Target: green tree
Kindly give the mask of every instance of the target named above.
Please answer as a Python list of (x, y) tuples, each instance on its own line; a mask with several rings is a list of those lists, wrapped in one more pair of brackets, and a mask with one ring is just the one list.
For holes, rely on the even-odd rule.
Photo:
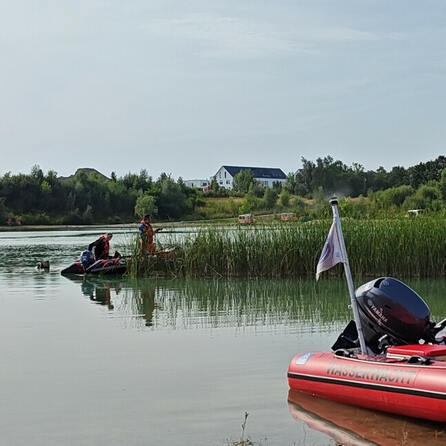
[(287, 176), (285, 183), (283, 187), (285, 189), (291, 194), (294, 194), (295, 192), (296, 186), (297, 186), (295, 174), (293, 173), (289, 173)]
[(186, 194), (182, 191), (180, 186), (174, 180), (167, 176), (163, 176), (159, 185), (160, 187), (160, 191), (157, 203), (158, 209), (158, 213), (161, 218), (178, 218), (184, 215), (188, 209), (186, 200), (187, 198)]
[(233, 189), (238, 192), (244, 194), (248, 193), (251, 184), (255, 184), (256, 182), (253, 175), (252, 171), (248, 169), (244, 169), (235, 175), (233, 182)]
[(52, 187), (58, 184), (57, 172), (54, 172), (56, 171), (50, 169), (47, 173), (45, 177), (45, 179), (51, 187)]
[(258, 198), (263, 198), (265, 191), (265, 186), (263, 186), (257, 181), (253, 181), (249, 186), (248, 193), (255, 195)]
[(31, 176), (36, 179), (38, 180), (39, 184), (43, 181), (44, 177), (43, 171), (42, 170), (39, 165), (37, 165), (37, 164), (33, 166), (31, 170)]
[(445, 203), (446, 205), (446, 168), (441, 171), (440, 181), (439, 184), (440, 192), (443, 203)]
[(141, 192), (136, 201), (134, 209), (134, 213), (137, 217), (142, 218), (148, 214), (152, 215), (156, 215), (157, 209), (155, 203), (155, 198), (147, 192)]
[(7, 217), (7, 209), (4, 203), (5, 199), (0, 197), (0, 225), (4, 225), (6, 223)]
[(213, 176), (211, 180), (210, 187), (210, 188), (212, 192), (218, 192), (220, 189), (220, 187), (216, 178), (216, 176)]
[(44, 195), (46, 195), (46, 196), (51, 194), (52, 188), (48, 181), (44, 180), (43, 180), (41, 184), (41, 190)]

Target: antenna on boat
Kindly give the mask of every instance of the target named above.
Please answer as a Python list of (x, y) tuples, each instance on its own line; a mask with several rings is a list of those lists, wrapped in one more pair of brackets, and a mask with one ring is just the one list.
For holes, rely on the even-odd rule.
[(362, 354), (368, 354), (368, 350), (365, 341), (355, 295), (355, 291), (352, 277), (347, 254), (338, 209), (338, 201), (336, 197), (332, 197), (329, 202), (332, 207), (333, 215), (333, 219), (336, 224), (339, 245), (341, 252), (342, 261), (348, 286), (350, 297), (351, 305), (358, 334), (358, 337)]

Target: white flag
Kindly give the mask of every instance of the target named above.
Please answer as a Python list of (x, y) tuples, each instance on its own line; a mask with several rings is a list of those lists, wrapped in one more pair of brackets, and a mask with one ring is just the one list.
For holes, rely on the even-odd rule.
[(344, 264), (345, 260), (342, 255), (338, 236), (336, 223), (334, 220), (331, 227), (322, 252), (317, 266), (316, 276), (316, 280), (318, 280), (321, 273), (331, 268), (340, 262)]

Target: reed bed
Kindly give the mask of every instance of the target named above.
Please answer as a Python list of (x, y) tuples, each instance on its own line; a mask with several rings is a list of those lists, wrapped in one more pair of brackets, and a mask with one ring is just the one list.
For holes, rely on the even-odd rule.
[[(256, 225), (249, 230), (236, 228), (204, 228), (197, 233), (186, 235), (177, 245), (175, 262), (163, 262), (158, 258), (158, 266), (154, 267), (154, 260), (148, 260), (142, 256), (134, 256), (133, 276), (149, 275), (162, 265), (163, 272), (176, 276), (225, 278), (232, 277), (263, 278), (297, 278), (314, 276), (317, 263), (330, 226), (331, 220), (291, 225)], [(445, 275), (446, 265), (446, 219), (424, 217), (413, 219), (408, 218), (383, 220), (346, 220), (342, 222), (346, 245), (353, 274), (360, 277), (387, 275), (402, 277), (439, 277)], [(343, 272), (339, 266), (324, 274), (340, 276)]]

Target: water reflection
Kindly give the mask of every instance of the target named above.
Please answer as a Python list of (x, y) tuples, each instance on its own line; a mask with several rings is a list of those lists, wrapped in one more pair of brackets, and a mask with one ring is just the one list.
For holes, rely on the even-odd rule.
[(172, 328), (179, 329), (233, 327), (261, 327), (294, 326), (301, 330), (318, 332), (331, 330), (334, 325), (342, 325), (349, 317), (345, 284), (341, 281), (333, 281), (315, 286), (313, 281), (269, 280), (237, 280), (233, 281), (203, 280), (158, 280), (150, 279), (140, 280), (110, 279), (87, 276), (69, 278), (74, 282), (79, 283), (82, 295), (87, 296), (93, 301), (103, 304), (114, 310), (115, 317), (120, 317), (127, 320), (127, 325), (141, 325), (142, 321), (146, 326), (156, 328)]
[(309, 427), (325, 434), (335, 440), (338, 444), (356, 446), (371, 445), (394, 446), (398, 445), (413, 446), (425, 443), (434, 446), (446, 444), (446, 432), (443, 424), (394, 415), (346, 405), (293, 390), (289, 390), (288, 403), (290, 413), (293, 418), (306, 423)]
[[(88, 276), (70, 279), (80, 284), (81, 293), (92, 301), (105, 305), (110, 309), (115, 309), (114, 317), (122, 318), (127, 326), (146, 326), (155, 329), (169, 328), (175, 329), (212, 328), (232, 327), (243, 328), (249, 327), (274, 329), (280, 327), (286, 327), (298, 332), (331, 332), (340, 330), (351, 317), (347, 288), (345, 282), (341, 280), (322, 281), (318, 284), (311, 280), (177, 280), (148, 279), (138, 280), (101, 278)], [(434, 319), (439, 319), (446, 314), (446, 303), (443, 298), (444, 281), (413, 281), (409, 283), (426, 299), (432, 309)]]
[(89, 276), (80, 277), (74, 276), (70, 279), (80, 284), (82, 295), (88, 297), (91, 301), (101, 305), (107, 306), (109, 310), (113, 310), (114, 306), (112, 300), (112, 290), (117, 296), (122, 289), (120, 280), (104, 280)]

